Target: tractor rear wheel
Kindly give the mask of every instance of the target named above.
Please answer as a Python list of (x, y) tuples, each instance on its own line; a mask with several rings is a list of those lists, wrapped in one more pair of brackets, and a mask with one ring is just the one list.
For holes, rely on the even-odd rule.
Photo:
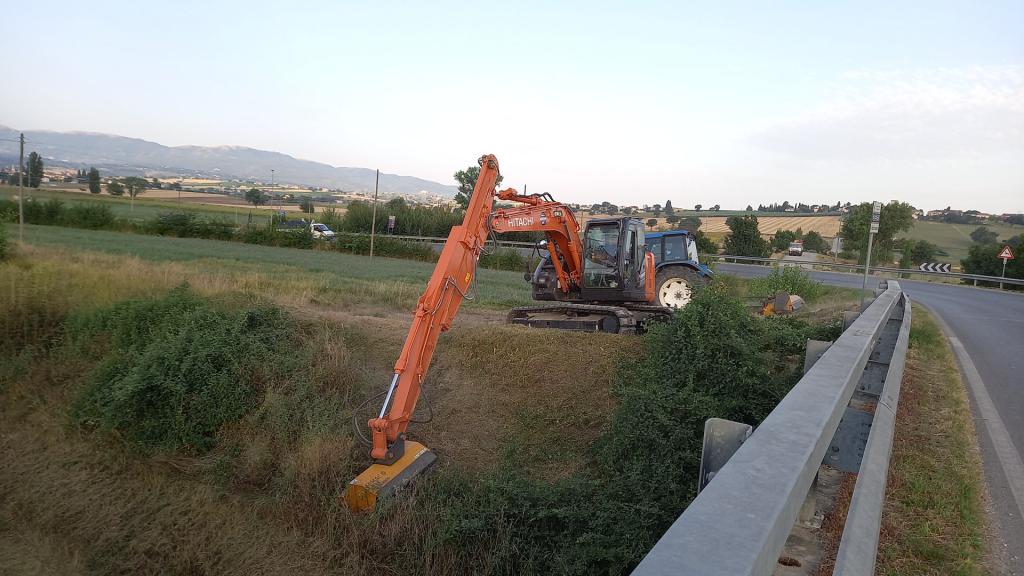
[(683, 266), (667, 266), (658, 272), (656, 278), (656, 292), (658, 304), (668, 307), (677, 308), (685, 307), (693, 297), (693, 289), (704, 284), (705, 280), (691, 269)]

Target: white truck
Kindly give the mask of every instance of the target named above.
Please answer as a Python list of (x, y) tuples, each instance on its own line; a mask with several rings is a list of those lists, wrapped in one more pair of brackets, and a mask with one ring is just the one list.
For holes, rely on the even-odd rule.
[(310, 223), (310, 230), (314, 238), (330, 241), (336, 240), (337, 237), (335, 232), (326, 225), (314, 221)]
[(314, 239), (319, 239), (327, 241), (333, 241), (337, 238), (336, 233), (325, 224), (314, 221), (298, 220), (292, 220), (278, 223), (276, 227), (278, 231), (287, 232), (291, 232), (308, 229)]

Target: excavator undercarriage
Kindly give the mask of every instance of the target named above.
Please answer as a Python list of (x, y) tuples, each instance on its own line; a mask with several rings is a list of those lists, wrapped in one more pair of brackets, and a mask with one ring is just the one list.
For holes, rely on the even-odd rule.
[(616, 306), (593, 304), (559, 303), (545, 305), (517, 307), (510, 310), (507, 316), (507, 323), (538, 328), (548, 328), (588, 332), (601, 332), (621, 334), (643, 334), (651, 322), (668, 319), (672, 315), (673, 308), (653, 305), (631, 304)]

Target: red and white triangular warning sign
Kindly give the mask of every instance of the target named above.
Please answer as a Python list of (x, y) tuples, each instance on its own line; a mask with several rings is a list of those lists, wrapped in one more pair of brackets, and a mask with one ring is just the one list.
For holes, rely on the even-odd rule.
[(1014, 259), (1014, 256), (1010, 246), (1006, 244), (996, 258), (1004, 259), (1005, 260)]

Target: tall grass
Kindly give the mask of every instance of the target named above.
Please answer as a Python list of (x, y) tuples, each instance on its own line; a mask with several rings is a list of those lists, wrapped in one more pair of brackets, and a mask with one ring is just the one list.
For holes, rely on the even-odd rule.
[[(153, 237), (106, 231), (92, 231), (26, 225), (26, 241), (32, 245), (75, 250), (72, 260), (93, 261), (98, 268), (125, 261), (96, 253), (135, 256), (136, 260), (128, 260), (129, 266), (142, 268), (119, 275), (115, 269), (104, 273), (115, 283), (129, 274), (143, 273), (171, 279), (165, 290), (185, 280), (202, 292), (205, 284), (214, 283), (221, 288), (234, 281), (240, 290), (251, 293), (289, 294), (288, 299), (298, 301), (304, 297), (305, 302), (340, 306), (365, 305), (390, 309), (411, 310), (434, 269), (431, 263), (385, 258), (369, 259), (363, 256), (330, 251), (292, 249), (191, 238)], [(465, 304), (470, 308), (477, 307), (502, 309), (530, 302), (529, 286), (520, 273), (480, 269), (475, 278), (476, 299)], [(161, 264), (168, 262), (177, 264), (169, 267)]]
[(0, 220), (0, 261), (6, 260), (10, 253), (10, 249), (7, 237), (4, 223)]
[(973, 575), (995, 573), (994, 567), (985, 567), (986, 538), (983, 477), (977, 437), (965, 391), (954, 355), (934, 318), (926, 310), (914, 305), (907, 363), (897, 417), (878, 555), (878, 573), (898, 576), (916, 574), (950, 574)]
[(809, 302), (823, 295), (826, 291), (826, 287), (822, 284), (813, 280), (807, 272), (795, 266), (783, 266), (775, 268), (767, 275), (761, 278), (751, 279), (749, 286), (749, 293), (753, 296), (765, 297), (772, 296), (779, 292), (786, 292), (792, 295), (799, 295)]

